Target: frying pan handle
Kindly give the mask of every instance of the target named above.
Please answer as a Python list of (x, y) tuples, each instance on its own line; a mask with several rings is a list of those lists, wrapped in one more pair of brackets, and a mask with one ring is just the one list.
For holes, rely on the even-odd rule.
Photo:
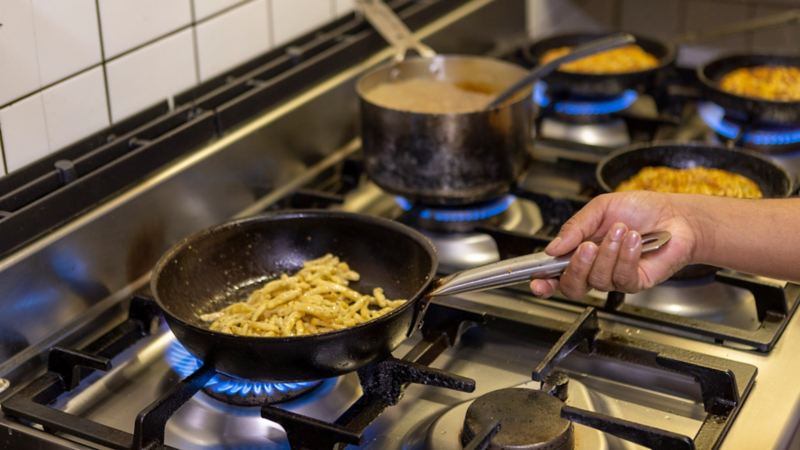
[(394, 48), (396, 52), (395, 56), (395, 60), (399, 62), (404, 59), (409, 49), (413, 49), (421, 56), (425, 58), (431, 58), (436, 56), (436, 52), (431, 48), (419, 41), (409, 29), (389, 7), (382, 0), (355, 0), (369, 22)]
[(430, 297), (426, 296), (421, 296), (423, 297), (418, 298), (416, 304), (412, 307), (414, 308), (413, 313), (411, 325), (407, 333), (407, 337), (410, 337), (421, 327), (424, 316), (430, 303)]
[[(533, 278), (554, 278), (559, 276), (565, 269), (569, 263), (572, 254), (559, 257), (552, 257), (543, 252), (533, 254), (505, 260), (484, 266), (455, 273), (441, 279), (437, 285), (427, 296), (450, 295), (467, 292), (474, 292), (511, 285), (527, 281)], [(671, 239), (671, 234), (666, 231), (660, 231), (642, 236), (642, 253), (651, 252), (659, 249)]]

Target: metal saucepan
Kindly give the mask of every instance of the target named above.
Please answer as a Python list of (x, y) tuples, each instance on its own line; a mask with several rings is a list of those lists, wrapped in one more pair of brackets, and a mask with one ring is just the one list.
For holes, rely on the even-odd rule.
[[(574, 95), (592, 97), (612, 97), (630, 89), (641, 91), (646, 90), (658, 82), (665, 69), (673, 65), (676, 57), (676, 50), (674, 45), (634, 33), (636, 44), (658, 60), (658, 65), (650, 69), (632, 72), (601, 74), (591, 74), (577, 73), (558, 70), (551, 73), (542, 80), (547, 83), (548, 91), (558, 94), (568, 93)], [(567, 33), (552, 36), (539, 40), (523, 50), (523, 56), (531, 65), (538, 65), (546, 52), (561, 47), (575, 47), (608, 35), (610, 33)]]
[(736, 69), (755, 66), (786, 66), (800, 68), (800, 55), (791, 55), (741, 54), (725, 56), (711, 61), (697, 69), (697, 76), (701, 83), (705, 98), (731, 112), (739, 113), (744, 120), (762, 123), (789, 124), (795, 124), (800, 123), (800, 101), (776, 101), (743, 96), (728, 92), (720, 88), (720, 81), (727, 74)]
[[(761, 155), (744, 150), (735, 150), (696, 143), (659, 143), (634, 146), (612, 153), (598, 164), (596, 171), (596, 177), (601, 188), (607, 192), (613, 192), (619, 184), (633, 176), (646, 166), (664, 166), (676, 168), (705, 167), (720, 169), (746, 176), (757, 184), (765, 197), (787, 197), (792, 191), (792, 179), (784, 169)], [(712, 274), (717, 271), (717, 267), (699, 264), (684, 267), (672, 276), (674, 280), (701, 278)]]
[[(522, 282), (532, 277), (558, 276), (567, 264), (567, 259), (534, 254), (455, 274), (436, 282), (437, 256), (432, 244), (419, 232), (394, 221), (351, 213), (326, 211), (297, 211), (275, 213), (229, 222), (195, 234), (178, 243), (159, 260), (151, 277), (151, 288), (169, 326), (176, 337), (191, 353), (211, 364), (220, 372), (248, 379), (289, 381), (322, 379), (352, 371), (387, 355), (418, 328), (430, 296), (480, 290)], [(290, 337), (242, 337), (211, 331), (199, 316), (242, 299), (272, 276), (298, 271), (306, 261), (327, 253), (335, 254), (361, 274), (361, 279), (350, 286), (364, 293), (382, 286), (389, 298), (408, 298), (408, 302), (387, 315), (344, 330), (315, 335)], [(670, 238), (668, 232), (644, 237), (645, 251), (656, 250)]]
[[(395, 61), (366, 74), (357, 82), (357, 92), (360, 98), (361, 132), (366, 174), (386, 191), (403, 196), (416, 203), (431, 205), (453, 205), (474, 203), (503, 195), (526, 167), (533, 111), (529, 86), (499, 106), (481, 111), (443, 114), (411, 112), (381, 105), (370, 101), (369, 92), (380, 84), (412, 79), (431, 79), (450, 82), (463, 89), (488, 94), (498, 94), (529, 74), (525, 68), (501, 60), (479, 56), (439, 55), (418, 40), (387, 6), (378, 0), (359, 0), (359, 4), (368, 19), (397, 51)], [(630, 36), (621, 36), (614, 40), (605, 40), (596, 52), (626, 44)], [(421, 57), (404, 59), (408, 49), (414, 49)]]

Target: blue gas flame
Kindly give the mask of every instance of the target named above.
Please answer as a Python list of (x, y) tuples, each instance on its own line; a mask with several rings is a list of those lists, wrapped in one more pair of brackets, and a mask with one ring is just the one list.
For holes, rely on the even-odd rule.
[[(426, 208), (416, 210), (415, 212), (420, 218), (442, 222), (467, 222), (483, 220), (499, 215), (506, 211), (515, 200), (515, 197), (510, 194), (495, 201), (480, 205), (463, 208), (446, 209)], [(410, 211), (414, 208), (412, 202), (403, 197), (396, 197), (394, 201), (405, 211)]]
[(715, 103), (707, 102), (703, 102), (698, 105), (698, 112), (703, 120), (714, 132), (727, 139), (740, 139), (743, 143), (760, 146), (766, 146), (787, 145), (800, 143), (800, 127), (768, 127), (753, 129), (747, 129), (740, 137), (741, 131), (741, 126), (725, 118), (725, 109)]
[[(638, 98), (639, 94), (634, 90), (626, 90), (617, 96), (591, 99), (579, 99), (558, 101), (553, 105), (553, 109), (557, 112), (562, 114), (579, 116), (584, 115), (603, 115), (610, 114), (624, 110), (633, 104)], [(551, 103), (551, 99), (547, 93), (547, 87), (546, 83), (540, 81), (535, 84), (533, 91), (533, 100), (541, 107), (548, 107)]]
[[(231, 396), (246, 396), (252, 393), (257, 396), (262, 394), (271, 395), (276, 392), (283, 394), (302, 391), (311, 387), (318, 383), (317, 381), (293, 382), (270, 382), (225, 378), (216, 375), (208, 381), (205, 388), (219, 394)], [(182, 378), (189, 376), (201, 367), (201, 360), (194, 356), (181, 344), (175, 340), (167, 350), (165, 358), (172, 369)]]

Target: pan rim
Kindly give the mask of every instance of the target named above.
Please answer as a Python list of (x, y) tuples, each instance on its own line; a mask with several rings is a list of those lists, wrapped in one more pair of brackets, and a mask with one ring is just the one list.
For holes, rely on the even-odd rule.
[[(800, 106), (800, 100), (775, 100), (737, 94), (723, 90), (719, 85), (719, 81), (714, 80), (709, 76), (708, 71), (712, 66), (731, 60), (756, 57), (761, 58), (766, 58), (785, 59), (789, 58), (797, 60), (797, 64), (793, 66), (800, 68), (800, 53), (753, 53), (731, 52), (714, 58), (698, 67), (696, 70), (696, 76), (706, 88), (712, 90), (718, 94), (730, 97), (744, 102), (751, 101), (766, 105), (777, 107), (796, 107)], [(747, 65), (742, 65), (722, 73), (721, 76), (739, 68), (750, 67)]]
[(519, 91), (512, 99), (490, 109), (473, 111), (440, 113), (422, 112), (417, 112), (385, 106), (370, 100), (363, 88), (364, 80), (377, 73), (390, 68), (398, 64), (426, 61), (433, 61), (437, 59), (458, 60), (468, 60), (489, 62), (512, 69), (520, 69), (520, 79), (529, 72), (522, 66), (505, 60), (484, 56), (464, 54), (438, 54), (432, 57), (414, 57), (405, 59), (400, 62), (391, 61), (380, 64), (367, 70), (358, 77), (355, 86), (355, 91), (361, 101), (375, 107), (399, 113), (414, 115), (421, 115), (441, 117), (468, 117), (472, 115), (478, 115), (496, 111), (514, 105), (528, 101), (532, 102), (532, 85)]
[[(149, 284), (155, 301), (162, 313), (170, 319), (193, 331), (226, 341), (231, 340), (240, 341), (245, 338), (251, 343), (273, 344), (278, 343), (300, 343), (305, 341), (335, 338), (369, 326), (374, 326), (392, 318), (415, 306), (418, 301), (425, 301), (424, 294), (436, 277), (438, 266), (438, 254), (432, 242), (426, 236), (410, 227), (393, 220), (357, 213), (319, 209), (286, 209), (227, 221), (197, 231), (181, 239), (162, 255), (152, 270)], [(157, 282), (162, 269), (190, 244), (205, 235), (232, 228), (258, 222), (286, 219), (298, 219), (309, 216), (316, 217), (347, 219), (355, 218), (396, 231), (410, 238), (429, 252), (433, 257), (426, 281), (403, 305), (383, 316), (341, 330), (298, 336), (265, 337), (259, 336), (243, 336), (217, 332), (190, 323), (166, 308), (158, 293)]]
[(705, 148), (731, 152), (736, 152), (759, 160), (780, 172), (783, 178), (787, 183), (787, 191), (778, 198), (784, 198), (790, 196), (795, 188), (795, 182), (786, 169), (775, 163), (767, 157), (756, 152), (741, 147), (729, 148), (718, 145), (708, 144), (694, 141), (686, 142), (671, 140), (660, 140), (646, 143), (636, 144), (622, 148), (610, 153), (600, 161), (595, 169), (595, 177), (602, 190), (606, 193), (611, 193), (616, 192), (608, 184), (602, 176), (602, 171), (608, 162), (624, 154), (651, 148), (668, 147), (682, 147)]

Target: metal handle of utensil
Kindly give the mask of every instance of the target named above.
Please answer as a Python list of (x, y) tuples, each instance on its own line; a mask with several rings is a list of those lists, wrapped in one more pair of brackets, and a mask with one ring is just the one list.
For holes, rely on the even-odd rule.
[(418, 40), (411, 31), (387, 5), (382, 0), (355, 0), (358, 6), (372, 26), (390, 43), (395, 50), (395, 60), (399, 62), (404, 59), (409, 49), (413, 49), (421, 56), (427, 58), (436, 56), (436, 52), (431, 48)]
[(712, 40), (728, 36), (734, 35), (771, 28), (800, 23), (800, 9), (794, 9), (776, 14), (749, 19), (732, 23), (728, 23), (722, 26), (714, 28), (688, 32), (678, 36), (677, 38), (672, 39), (672, 43), (680, 45)]
[[(533, 278), (554, 278), (559, 276), (565, 269), (569, 263), (572, 254), (559, 257), (552, 257), (543, 252), (532, 254), (505, 260), (472, 269), (457, 272), (441, 279), (436, 287), (427, 295), (431, 296), (452, 295), (467, 292), (474, 292), (511, 285), (527, 281)], [(666, 231), (659, 231), (642, 236), (642, 253), (651, 252), (660, 248), (671, 239), (671, 234)]]
[(519, 91), (526, 88), (531, 84), (555, 71), (561, 65), (591, 55), (604, 51), (635, 43), (635, 37), (627, 33), (619, 33), (613, 35), (588, 42), (575, 48), (566, 55), (556, 58), (531, 70), (529, 74), (506, 89), (487, 105), (484, 109), (491, 109), (498, 106), (513, 96)]

